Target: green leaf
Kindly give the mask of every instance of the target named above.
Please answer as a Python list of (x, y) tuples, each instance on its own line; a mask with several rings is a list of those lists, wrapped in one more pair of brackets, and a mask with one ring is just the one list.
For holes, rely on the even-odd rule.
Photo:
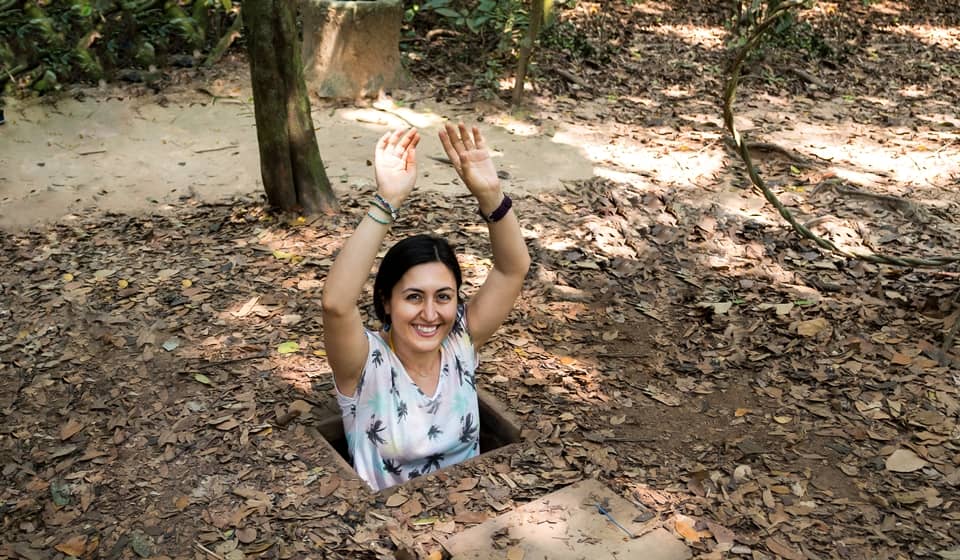
[(196, 381), (209, 386), (213, 386), (213, 382), (205, 375), (201, 373), (195, 373), (193, 377)]
[(297, 352), (301, 349), (298, 343), (294, 341), (288, 341), (280, 344), (277, 348), (278, 353), (283, 354), (287, 354)]
[(462, 16), (457, 11), (450, 8), (442, 7), (435, 10), (440, 15), (450, 18), (459, 18)]
[(231, 11), (233, 6), (232, 4), (232, 0), (221, 0), (221, 4), (225, 12), (229, 12)]

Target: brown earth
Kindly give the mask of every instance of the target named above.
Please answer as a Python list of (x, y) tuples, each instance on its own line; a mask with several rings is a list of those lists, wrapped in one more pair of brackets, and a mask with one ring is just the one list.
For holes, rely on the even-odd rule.
[[(344, 206), (342, 215), (318, 220), (271, 216), (258, 203), (253, 136), (241, 64), (187, 77), (157, 95), (126, 87), (85, 93), (86, 100), (26, 106), (0, 131), (4, 226), (0, 275), (0, 516), (0, 557), (406, 557), (435, 553), (445, 536), (585, 477), (597, 477), (686, 540), (702, 558), (956, 558), (960, 547), (960, 380), (954, 336), (959, 315), (956, 264), (939, 269), (887, 267), (827, 253), (800, 237), (749, 187), (742, 164), (724, 144), (719, 99), (727, 56), (722, 14), (676, 2), (616, 3), (605, 8), (585, 2), (563, 16), (599, 48), (594, 60), (559, 51), (543, 55), (537, 89), (522, 119), (450, 76), (477, 73), (471, 63), (453, 59), (457, 38), (420, 43), (422, 57), (408, 61), (421, 83), (376, 107), (315, 106), (322, 150)], [(522, 421), (523, 441), (515, 448), (420, 479), (394, 499), (368, 494), (317, 444), (319, 420), (330, 412), (331, 381), (324, 357), (318, 299), (331, 258), (361, 215), (371, 189), (364, 151), (399, 115), (428, 129), (444, 117), (478, 120), (497, 140), (535, 265), (514, 315), (484, 351), (479, 379)], [(829, 2), (803, 14), (835, 52), (820, 60), (797, 48), (777, 48), (752, 63), (737, 98), (738, 125), (753, 140), (778, 146), (757, 155), (762, 174), (789, 209), (817, 233), (845, 248), (907, 256), (957, 255), (958, 114), (960, 14), (951, 2)], [(448, 236), (461, 250), (468, 292), (484, 277), (489, 256), (470, 201), (456, 190), (447, 167), (426, 158), (421, 186), (392, 237), (428, 230)], [(107, 108), (114, 117), (83, 121), (82, 107)], [(292, 340), (300, 349), (281, 354), (277, 347)], [(578, 76), (587, 86), (560, 77), (558, 69)], [(311, 407), (291, 420), (290, 408)]]

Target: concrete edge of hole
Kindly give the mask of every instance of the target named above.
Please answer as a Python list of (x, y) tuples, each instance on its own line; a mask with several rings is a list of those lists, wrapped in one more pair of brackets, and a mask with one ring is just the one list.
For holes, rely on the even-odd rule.
[[(502, 435), (505, 441), (503, 445), (467, 460), (375, 493), (364, 483), (361, 487), (361, 491), (386, 498), (399, 490), (414, 491), (427, 482), (433, 482), (438, 473), (449, 474), (451, 470), (502, 455), (515, 452), (519, 449), (521, 441), (520, 421), (504, 407), (494, 395), (481, 387), (477, 387), (478, 405), (482, 423), (487, 422), (493, 431)], [(311, 433), (332, 457), (337, 474), (342, 478), (350, 480), (361, 480), (347, 460), (336, 450), (331, 442), (343, 437), (343, 427), (341, 415), (335, 414), (321, 419)]]

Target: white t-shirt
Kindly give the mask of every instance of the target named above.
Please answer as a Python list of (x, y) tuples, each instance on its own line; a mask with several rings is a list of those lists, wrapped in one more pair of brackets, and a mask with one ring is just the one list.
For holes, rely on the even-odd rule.
[(479, 414), (475, 378), (478, 357), (466, 328), (465, 307), (460, 305), (454, 327), (442, 343), (440, 378), (435, 394), (426, 396), (409, 376), (400, 360), (378, 333), (366, 330), (369, 346), (369, 352), (355, 395), (349, 398), (337, 391), (337, 399), (341, 409), (347, 443), (356, 472), (375, 492), (476, 456), (479, 452)]

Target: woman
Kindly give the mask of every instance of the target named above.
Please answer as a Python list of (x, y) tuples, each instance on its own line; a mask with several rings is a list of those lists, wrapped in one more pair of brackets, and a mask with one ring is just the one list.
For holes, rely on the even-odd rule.
[(505, 320), (520, 292), (530, 261), (511, 202), (502, 192), (499, 179), (479, 129), (448, 125), (438, 133), (443, 147), (457, 173), (477, 200), (480, 214), (488, 224), (494, 263), (488, 277), (467, 305), (460, 299), (461, 271), (448, 242), (425, 234), (401, 240), (386, 253), (374, 283), (374, 308), (384, 328), (378, 332), (365, 331), (357, 303), (365, 281), (391, 223), (396, 219), (416, 180), (416, 147), (420, 139), (416, 129), (394, 131), (380, 138), (375, 153), (376, 194), (367, 213), (340, 252), (328, 276), (322, 297), (326, 353), (333, 371), (349, 449), (356, 471), (376, 492), (479, 454), (479, 415), (474, 377), (479, 349)]

